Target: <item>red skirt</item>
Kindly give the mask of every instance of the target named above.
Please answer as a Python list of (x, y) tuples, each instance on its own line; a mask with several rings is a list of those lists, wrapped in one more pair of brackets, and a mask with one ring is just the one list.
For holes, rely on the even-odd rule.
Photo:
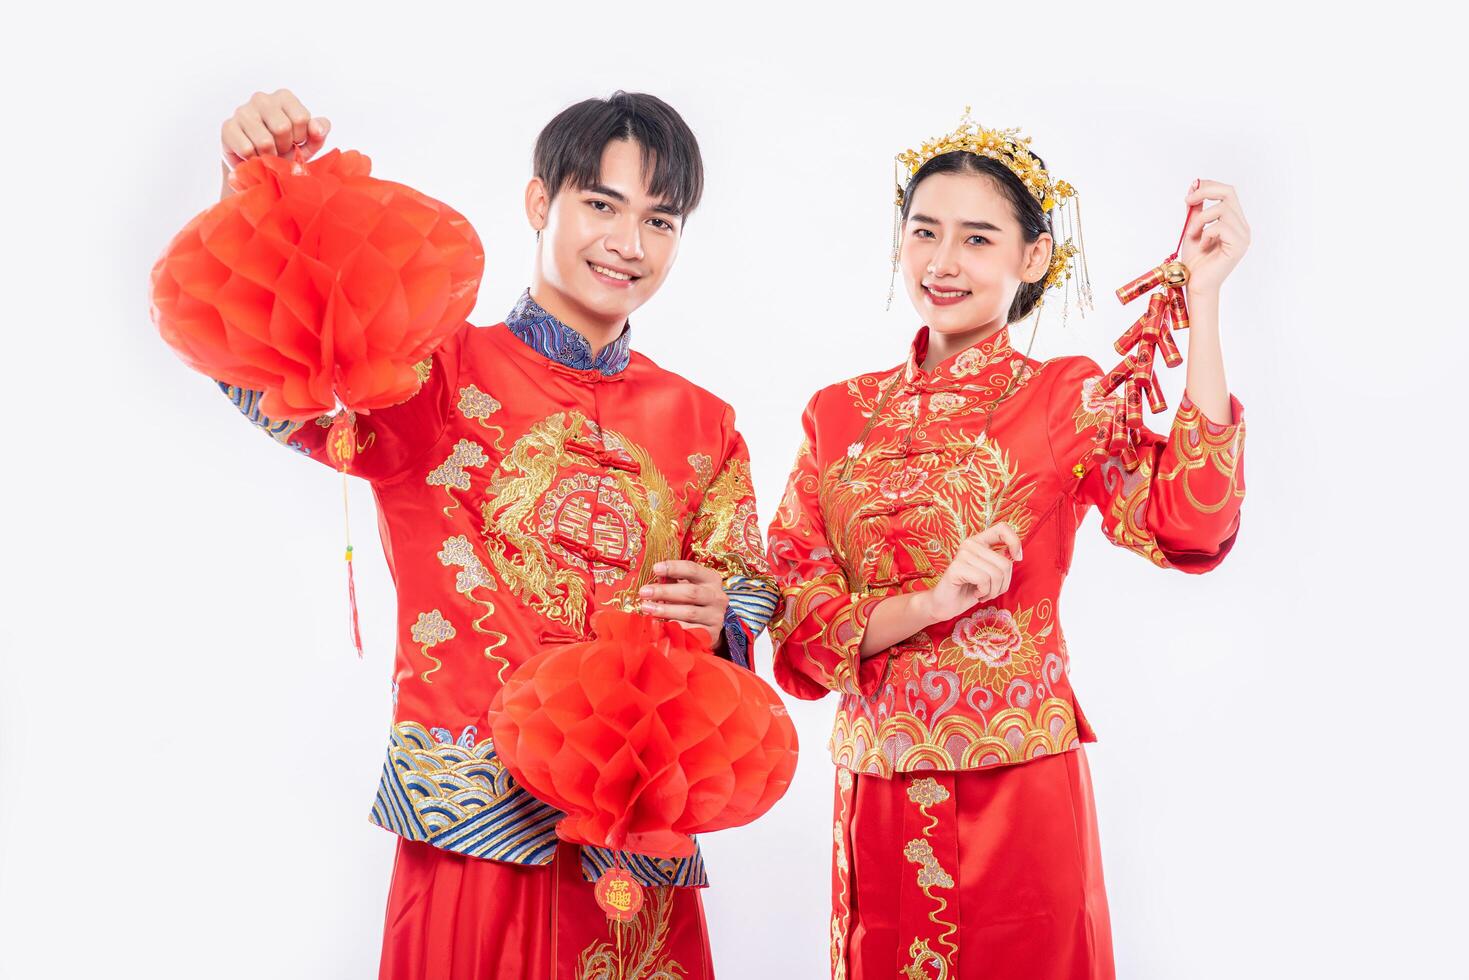
[(832, 968), (836, 980), (891, 980), (894, 976), (929, 980), (1110, 980), (1114, 977), (1110, 929), (1089, 771), (1080, 749), (1015, 765), (973, 771), (906, 773), (890, 779), (838, 770), (833, 873)]
[(593, 898), (593, 885), (583, 877), (577, 848), (562, 843), (549, 866), (524, 866), (469, 857), (405, 839), (399, 842), (385, 922), (380, 980), (613, 980), (671, 975), (690, 980), (713, 980), (707, 932), (698, 888), (644, 888), (644, 905), (636, 918), (626, 923), (611, 923)]

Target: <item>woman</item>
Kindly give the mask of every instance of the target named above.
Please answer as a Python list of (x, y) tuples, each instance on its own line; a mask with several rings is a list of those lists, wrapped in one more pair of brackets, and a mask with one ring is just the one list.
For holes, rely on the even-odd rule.
[(1010, 325), (1036, 312), (1047, 289), (1084, 281), (1084, 262), (1068, 222), (1052, 217), (1074, 194), (1013, 131), (981, 130), (966, 122), (957, 132), (902, 155), (895, 259), (909, 296), (923, 321), (905, 363), (826, 387), (813, 396), (804, 413), (805, 440), (769, 536), (769, 554), (782, 591), (782, 609), (772, 626), (777, 680), (792, 695), (815, 700), (833, 689), (842, 695), (831, 745), (837, 768), (832, 945), (833, 976), (857, 978), (1112, 978), (1109, 924), (1084, 744), (1095, 738), (1072, 693), (1056, 604), (1086, 508), (1098, 507), (1107, 537), (1159, 565), (1198, 574), (1217, 566), (1234, 543), (1243, 493), (1241, 405), (1228, 394), (1219, 340), (1219, 289), (1248, 246), (1249, 231), (1232, 187), (1197, 180), (1184, 198), (1191, 209), (1179, 258), (1192, 273), (1185, 288), (1191, 320), (1186, 394), (1166, 438), (1142, 429), (1086, 357), (1034, 360), (1011, 342)]

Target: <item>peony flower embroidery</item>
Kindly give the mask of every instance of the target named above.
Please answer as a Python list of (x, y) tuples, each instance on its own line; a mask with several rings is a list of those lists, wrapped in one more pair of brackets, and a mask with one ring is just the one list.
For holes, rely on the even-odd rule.
[(953, 629), (952, 639), (958, 645), (963, 656), (972, 660), (979, 660), (992, 667), (1008, 667), (1021, 650), (1024, 638), (1010, 611), (994, 607), (986, 607), (960, 620)]

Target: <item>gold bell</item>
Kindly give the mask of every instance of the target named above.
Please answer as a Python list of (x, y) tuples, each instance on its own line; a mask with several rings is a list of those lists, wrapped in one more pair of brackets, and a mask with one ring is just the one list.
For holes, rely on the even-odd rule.
[(1180, 288), (1188, 283), (1190, 276), (1189, 268), (1180, 261), (1174, 260), (1162, 265), (1163, 285), (1172, 288)]

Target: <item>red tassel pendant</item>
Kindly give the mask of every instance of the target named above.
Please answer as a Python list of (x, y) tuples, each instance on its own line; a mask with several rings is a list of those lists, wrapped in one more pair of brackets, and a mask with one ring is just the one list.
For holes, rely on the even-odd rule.
[(612, 922), (626, 922), (634, 919), (641, 908), (644, 899), (642, 885), (624, 868), (620, 853), (614, 853), (614, 866), (601, 876), (594, 887), (594, 899)]
[(349, 498), (347, 476), (357, 448), (355, 421), (355, 414), (348, 410), (341, 410), (333, 420), (326, 441), (327, 459), (342, 473), (342, 484), (346, 543), (345, 552), (347, 571), (351, 641), (359, 659), (363, 658), (364, 650), (361, 635), (353, 565), (353, 548), (351, 540)]

